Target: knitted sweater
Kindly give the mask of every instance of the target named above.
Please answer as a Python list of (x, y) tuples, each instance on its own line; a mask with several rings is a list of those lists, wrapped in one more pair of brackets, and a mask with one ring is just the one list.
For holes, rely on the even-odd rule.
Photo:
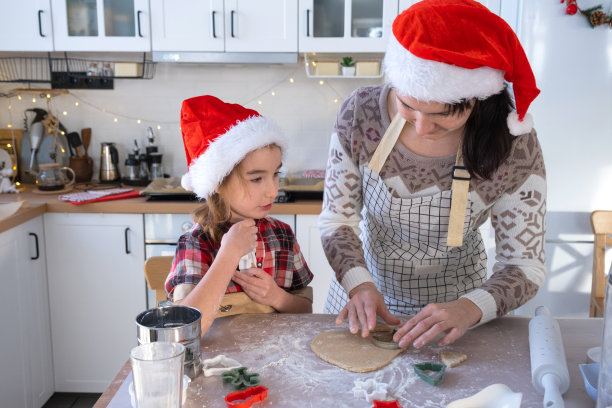
[[(495, 232), (496, 250), (496, 261), (489, 278), (479, 287), (463, 296), (473, 301), (483, 312), (482, 323), (503, 315), (530, 300), (545, 280), (545, 241), (546, 186), (545, 169), (541, 149), (534, 131), (514, 138), (510, 156), (488, 180), (472, 179), (470, 184), (471, 210), (470, 228), (474, 230), (483, 224), (490, 215)], [(387, 95), (391, 87), (387, 84), (356, 89), (344, 102), (339, 111), (331, 140), (326, 175), (323, 207), (319, 222), (324, 250), (338, 281), (347, 293), (361, 283), (374, 281), (367, 269), (360, 237), (363, 205), (362, 180), (363, 172), (390, 123), (387, 107)], [(433, 158), (419, 156), (398, 142), (391, 152), (379, 174), (393, 195), (403, 198), (412, 198), (432, 195), (451, 188), (451, 171), (457, 155)]]

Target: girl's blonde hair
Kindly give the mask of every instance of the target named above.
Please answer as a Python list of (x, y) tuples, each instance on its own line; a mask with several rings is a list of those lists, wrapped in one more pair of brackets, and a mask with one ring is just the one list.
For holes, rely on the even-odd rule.
[[(205, 202), (193, 212), (192, 217), (194, 221), (198, 223), (203, 230), (210, 235), (215, 242), (220, 243), (225, 232), (224, 227), (231, 219), (231, 212), (230, 203), (217, 191), (222, 191), (232, 175), (240, 176), (239, 170), (244, 159), (242, 159), (223, 180), (215, 192), (207, 198)], [(281, 148), (277, 144), (273, 143), (269, 145), (261, 147), (270, 149), (274, 147)]]

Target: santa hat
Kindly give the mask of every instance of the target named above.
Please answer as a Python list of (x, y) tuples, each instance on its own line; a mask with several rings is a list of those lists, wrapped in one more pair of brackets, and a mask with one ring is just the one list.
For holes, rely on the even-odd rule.
[(205, 95), (188, 99), (183, 102), (181, 110), (181, 128), (188, 166), (188, 172), (181, 178), (181, 185), (187, 190), (195, 192), (198, 197), (205, 199), (211, 196), (224, 179), (247, 154), (259, 148), (274, 144), (280, 147), (283, 153), (286, 149), (286, 139), (280, 128), (271, 120), (260, 115), (257, 111), (245, 108), (237, 104), (226, 103), (213, 96)]
[(505, 81), (512, 83), (516, 108), (508, 117), (507, 122), (511, 134), (517, 135), (529, 132), (533, 126), (533, 120), (527, 112), (529, 105), (539, 93), (529, 62), (516, 35), (507, 23), (484, 6), (472, 0), (423, 0), (408, 8), (395, 19), (385, 58), (385, 70), (391, 84), (402, 94), (427, 102), (453, 103), (472, 98), (484, 99), (503, 90)]

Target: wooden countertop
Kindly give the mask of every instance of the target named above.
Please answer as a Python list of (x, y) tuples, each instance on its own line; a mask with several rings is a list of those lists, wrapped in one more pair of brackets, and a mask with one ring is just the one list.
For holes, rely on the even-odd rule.
[[(491, 384), (500, 383), (508, 385), (512, 390), (523, 394), (521, 408), (542, 408), (543, 396), (532, 386), (528, 333), (529, 318), (507, 316), (468, 331), (464, 337), (449, 347), (426, 346), (419, 350), (409, 348), (386, 367), (374, 372), (360, 374), (349, 372), (320, 360), (310, 349), (310, 343), (316, 334), (330, 330), (347, 330), (347, 326), (336, 326), (334, 315), (310, 314), (298, 315), (282, 314), (232, 316), (216, 319), (212, 327), (201, 341), (202, 360), (222, 354), (234, 359), (260, 375), (261, 384), (269, 389), (268, 397), (262, 405), (287, 408), (308, 406), (369, 408), (373, 404), (353, 397), (354, 381), (372, 378), (388, 384), (388, 393), (404, 407), (442, 407), (454, 400), (470, 396)], [(586, 362), (587, 349), (600, 344), (603, 327), (603, 319), (559, 319), (571, 382), (569, 390), (564, 394), (565, 407), (572, 408), (595, 406), (584, 388), (578, 364)], [(225, 407), (223, 397), (234, 390), (223, 385), (220, 377), (206, 377), (199, 375), (189, 386), (183, 408), (208, 407)], [(416, 376), (411, 364), (427, 361), (439, 361), (438, 354), (443, 348), (458, 351), (468, 354), (468, 360), (456, 367), (448, 369), (442, 382), (436, 387), (431, 386)], [(96, 404), (94, 408), (113, 408), (130, 406), (128, 388), (131, 378), (131, 367), (128, 360)]]
[[(34, 186), (25, 186), (20, 194), (0, 194), (0, 203), (27, 200), (27, 206), (23, 207), (13, 216), (0, 221), (0, 233), (46, 212), (96, 213), (134, 213), (138, 214), (157, 213), (189, 214), (199, 206), (199, 202), (147, 201), (147, 197), (141, 197), (108, 201), (78, 205), (73, 205), (58, 199), (58, 194), (40, 194), (33, 191)], [(322, 202), (318, 200), (303, 200), (290, 203), (275, 203), (272, 207), (270, 214), (305, 214), (318, 215), (321, 211)]]

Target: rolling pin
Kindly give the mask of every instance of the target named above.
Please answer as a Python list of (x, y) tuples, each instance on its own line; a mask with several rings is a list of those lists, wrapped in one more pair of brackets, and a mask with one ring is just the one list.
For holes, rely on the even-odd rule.
[(564, 408), (563, 394), (568, 390), (570, 381), (559, 325), (551, 316), (546, 306), (539, 306), (535, 312), (535, 317), (529, 322), (529, 338), (532, 378), (533, 385), (537, 391), (544, 394), (543, 406), (547, 408)]

